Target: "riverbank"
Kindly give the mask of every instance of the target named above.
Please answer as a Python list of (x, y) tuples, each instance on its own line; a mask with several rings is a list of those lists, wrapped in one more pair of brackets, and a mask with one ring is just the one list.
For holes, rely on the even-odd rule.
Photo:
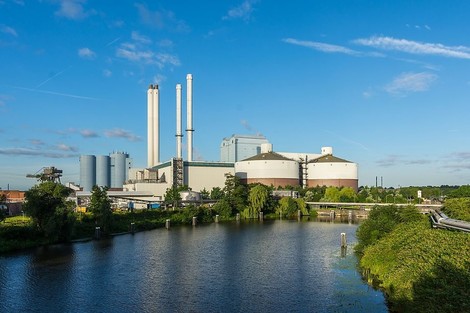
[[(374, 211), (369, 215), (369, 219), (360, 226), (358, 230), (360, 265), (369, 282), (385, 291), (391, 312), (470, 312), (470, 235), (467, 233), (431, 228), (428, 216), (413, 215), (411, 209), (406, 212), (401, 212), (396, 207), (384, 212)], [(407, 214), (409, 218), (402, 218)]]

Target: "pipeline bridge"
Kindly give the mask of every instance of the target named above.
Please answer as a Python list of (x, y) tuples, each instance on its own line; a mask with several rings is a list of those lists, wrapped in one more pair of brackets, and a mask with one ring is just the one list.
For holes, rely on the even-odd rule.
[(356, 217), (367, 217), (367, 211), (375, 207), (387, 206), (392, 205), (399, 206), (406, 206), (413, 205), (418, 208), (419, 211), (424, 214), (429, 214), (433, 228), (439, 228), (450, 229), (462, 231), (470, 233), (470, 222), (450, 218), (445, 214), (440, 211), (442, 204), (411, 204), (407, 203), (403, 204), (383, 203), (348, 203), (326, 202), (307, 202), (305, 203), (318, 210), (320, 215), (328, 215), (333, 218), (337, 215), (342, 216), (331, 210), (331, 208), (343, 210), (348, 210), (348, 218), (352, 218), (352, 210), (359, 210), (363, 213), (355, 212)]

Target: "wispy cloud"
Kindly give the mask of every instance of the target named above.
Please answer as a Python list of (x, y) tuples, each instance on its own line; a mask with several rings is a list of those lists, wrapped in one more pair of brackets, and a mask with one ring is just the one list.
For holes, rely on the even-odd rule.
[(78, 49), (78, 53), (79, 57), (86, 59), (94, 59), (96, 57), (96, 53), (90, 49), (86, 47)]
[(87, 1), (85, 0), (59, 0), (60, 9), (54, 13), (58, 16), (63, 17), (74, 20), (78, 20), (83, 19), (91, 15), (97, 13), (93, 10), (85, 10), (84, 5)]
[(337, 45), (329, 44), (320, 42), (299, 40), (292, 38), (286, 38), (282, 40), (283, 42), (312, 49), (315, 50), (327, 53), (340, 53), (355, 56), (360, 56), (364, 53), (354, 50), (350, 49), (346, 47)]
[(1, 94), (0, 95), (0, 107), (5, 106), (7, 102), (7, 101), (12, 99), (12, 97), (7, 95)]
[(142, 139), (138, 136), (137, 136), (126, 130), (122, 129), (114, 128), (116, 129), (104, 131), (106, 132), (105, 133), (106, 137), (119, 138), (123, 138), (133, 142), (138, 141), (139, 141)]
[(142, 35), (138, 32), (136, 31), (132, 31), (131, 36), (132, 40), (139, 42), (143, 44), (150, 44), (152, 41), (146, 36)]
[(432, 73), (426, 72), (419, 73), (403, 73), (395, 78), (394, 77), (393, 81), (385, 86), (384, 89), (387, 92), (394, 95), (403, 96), (413, 92), (422, 92), (428, 90), (430, 86), (438, 77), (438, 76)]
[(223, 20), (226, 20), (241, 19), (245, 21), (249, 21), (251, 18), (254, 8), (253, 10), (253, 6), (257, 1), (255, 0), (246, 0), (238, 6), (230, 9), (225, 16), (222, 17)]
[(161, 69), (168, 65), (177, 66), (181, 65), (179, 58), (175, 55), (169, 53), (161, 52), (153, 52), (151, 48), (146, 45), (152, 41), (145, 39), (148, 37), (143, 37), (137, 33), (132, 32), (131, 36), (134, 41), (132, 42), (124, 42), (117, 48), (116, 52), (116, 56), (136, 63), (147, 64), (152, 64), (157, 66)]
[(79, 154), (77, 153), (63, 153), (51, 151), (23, 148), (0, 148), (0, 155), (17, 156), (34, 156), (52, 158), (74, 158), (79, 156)]
[(108, 69), (104, 69), (102, 73), (103, 73), (103, 76), (107, 77), (111, 77), (112, 75), (112, 71), (111, 71)]
[(30, 142), (32, 145), (37, 146), (43, 146), (45, 145), (44, 141), (43, 141), (40, 139), (31, 139)]
[(87, 129), (84, 129), (80, 131), (81, 136), (85, 138), (96, 138), (100, 136), (95, 132), (95, 131)]
[(105, 45), (107, 47), (112, 45), (121, 39), (119, 38), (121, 37), (118, 37), (109, 42)]
[(406, 39), (397, 39), (392, 37), (378, 36), (372, 36), (372, 37), (353, 40), (353, 43), (364, 46), (366, 46), (384, 50), (395, 51), (420, 55), (433, 55), (453, 58), (470, 59), (470, 48), (465, 46), (448, 46), (438, 43), (426, 43), (408, 40)]
[(78, 151), (78, 148), (76, 147), (70, 146), (62, 143), (57, 145), (56, 144), (56, 149), (61, 151), (76, 152)]
[(379, 166), (384, 167), (391, 167), (399, 165), (423, 165), (433, 163), (434, 161), (427, 159), (408, 159), (404, 156), (400, 155), (391, 154), (382, 159), (381, 159), (376, 162)]
[(17, 37), (18, 35), (15, 29), (9, 26), (4, 25), (0, 25), (0, 31), (3, 33), (11, 35)]
[(163, 9), (155, 11), (149, 10), (145, 4), (138, 3), (134, 5), (137, 7), (142, 22), (147, 25), (160, 29), (167, 29), (172, 31), (181, 32), (188, 32), (190, 29), (188, 25), (182, 20), (177, 19), (175, 15), (172, 11), (168, 11)]

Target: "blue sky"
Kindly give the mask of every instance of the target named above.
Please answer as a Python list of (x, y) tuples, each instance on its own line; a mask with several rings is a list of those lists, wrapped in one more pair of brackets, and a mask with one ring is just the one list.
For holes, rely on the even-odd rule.
[(266, 0), (214, 1), (118, 1), (66, 0), (0, 0), (0, 189), (28, 189), (37, 182), (25, 176), (47, 166), (56, 166), (64, 171), (63, 182), (79, 182), (79, 154), (106, 155), (114, 151), (129, 152), (137, 168), (146, 166), (146, 91), (149, 84), (156, 83), (160, 85), (161, 123), (161, 160), (175, 156), (175, 84), (182, 83), (184, 96), (186, 73), (193, 74), (194, 134), (195, 159), (218, 161), (221, 138), (235, 134), (263, 134), (272, 142), (275, 151), (319, 153), (322, 146), (332, 146), (335, 155), (359, 163), (359, 185), (375, 185), (375, 177), (382, 177), (385, 186), (436, 185), (462, 185), (470, 182), (470, 36), (469, 1), (394, 1), (293, 1), (280, 3)]

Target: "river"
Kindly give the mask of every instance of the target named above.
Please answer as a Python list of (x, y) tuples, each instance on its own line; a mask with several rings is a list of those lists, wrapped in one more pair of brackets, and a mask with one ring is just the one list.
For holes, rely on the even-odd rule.
[[(387, 312), (384, 296), (363, 282), (357, 270), (357, 260), (352, 250), (357, 224), (284, 221), (263, 221), (265, 222), (215, 223), (205, 225), (176, 227), (118, 236), (104, 240), (44, 247), (0, 257), (0, 312), (271, 312)], [(341, 254), (339, 235), (343, 232), (347, 234), (348, 248), (345, 256)]]

